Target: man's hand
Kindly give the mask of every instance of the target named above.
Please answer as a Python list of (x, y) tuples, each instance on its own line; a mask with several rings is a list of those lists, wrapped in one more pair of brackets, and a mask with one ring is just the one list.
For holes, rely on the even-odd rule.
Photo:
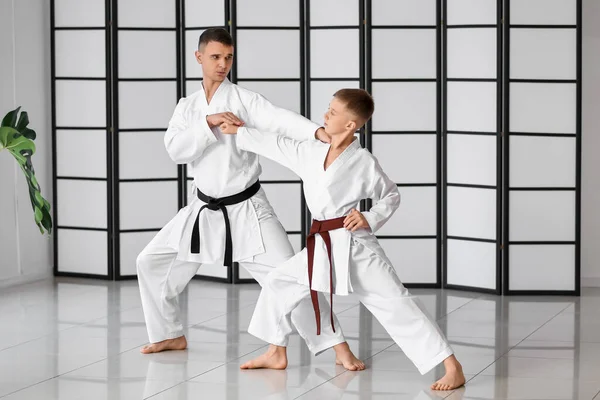
[(344, 223), (344, 228), (353, 232), (359, 229), (369, 229), (370, 227), (366, 219), (362, 213), (355, 209), (352, 209), (351, 213), (345, 218)]
[(220, 125), (224, 123), (227, 123), (239, 126), (243, 126), (244, 122), (239, 119), (236, 115), (230, 112), (221, 113), (209, 115), (206, 118), (208, 125), (212, 128)]
[(222, 133), (225, 134), (237, 134), (239, 126), (233, 124), (227, 123), (222, 123), (219, 127)]
[(325, 143), (331, 143), (331, 137), (328, 135), (323, 127), (320, 127), (315, 133), (315, 138)]

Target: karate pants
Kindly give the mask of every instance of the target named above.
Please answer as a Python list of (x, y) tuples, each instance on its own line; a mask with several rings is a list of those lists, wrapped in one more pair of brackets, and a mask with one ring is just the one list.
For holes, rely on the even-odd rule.
[[(353, 291), (349, 296), (355, 296), (377, 319), (417, 368), (421, 374), (425, 374), (453, 353), (453, 351), (437, 325), (428, 315), (418, 298), (410, 294), (400, 281), (394, 269), (375, 254), (358, 242), (351, 244), (350, 275)], [(310, 297), (309, 287), (297, 282), (301, 267), (284, 264), (281, 268), (271, 271), (261, 293), (249, 329), (249, 333), (271, 344), (287, 347), (289, 336), (291, 332), (290, 316), (300, 304), (305, 304)], [(321, 327), (331, 329), (329, 304), (322, 301), (320, 296)], [(313, 318), (311, 329), (316, 333), (316, 323), (313, 310)], [(340, 331), (339, 322), (334, 320), (336, 331)]]
[[(183, 330), (177, 296), (182, 292), (201, 266), (199, 263), (176, 260), (177, 250), (165, 244), (170, 233), (163, 228), (140, 254), (137, 259), (137, 272), (143, 309), (150, 342), (154, 343), (182, 336)], [(270, 214), (259, 221), (266, 253), (255, 256), (252, 262), (239, 262), (262, 287), (267, 276), (276, 267), (282, 264), (295, 254), (285, 231), (277, 218)], [(310, 298), (300, 302), (291, 315), (292, 322), (310, 350), (317, 354), (335, 345), (346, 341), (340, 329), (335, 334), (330, 328), (318, 336), (314, 328), (314, 314)], [(323, 302), (325, 296), (321, 295)]]

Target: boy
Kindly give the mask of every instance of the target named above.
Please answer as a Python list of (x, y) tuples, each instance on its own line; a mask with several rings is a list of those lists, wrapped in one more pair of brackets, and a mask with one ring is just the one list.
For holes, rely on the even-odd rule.
[[(435, 390), (450, 390), (463, 385), (465, 381), (461, 366), (436, 324), (423, 311), (417, 298), (413, 297), (403, 286), (374, 234), (391, 216), (399, 206), (400, 198), (396, 185), (385, 175), (374, 156), (360, 146), (353, 134), (370, 119), (374, 110), (373, 100), (366, 91), (358, 89), (343, 89), (335, 93), (325, 117), (325, 131), (331, 138), (331, 144), (314, 141), (300, 141), (226, 123), (221, 125), (221, 131), (226, 134), (237, 134), (237, 147), (270, 158), (293, 170), (303, 180), (306, 201), (314, 219), (305, 249), (268, 275), (248, 331), (271, 344), (267, 353), (241, 366), (242, 369), (268, 368), (283, 369), (287, 367), (286, 345), (291, 331), (290, 314), (300, 302), (310, 296), (314, 307), (318, 334), (322, 324), (331, 324), (332, 329), (339, 329), (328, 306), (320, 308), (316, 292), (323, 292), (341, 295), (353, 294), (368, 308), (423, 375), (442, 361), (446, 369), (446, 375), (431, 387)], [(363, 198), (372, 198), (375, 204), (369, 211), (361, 213), (354, 208)]]

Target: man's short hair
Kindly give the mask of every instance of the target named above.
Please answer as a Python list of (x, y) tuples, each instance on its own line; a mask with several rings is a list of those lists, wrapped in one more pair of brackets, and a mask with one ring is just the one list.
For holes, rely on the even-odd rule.
[(199, 50), (202, 46), (206, 46), (210, 42), (217, 42), (227, 46), (233, 46), (233, 40), (231, 35), (226, 29), (222, 28), (208, 28), (201, 34), (199, 39), (198, 46)]

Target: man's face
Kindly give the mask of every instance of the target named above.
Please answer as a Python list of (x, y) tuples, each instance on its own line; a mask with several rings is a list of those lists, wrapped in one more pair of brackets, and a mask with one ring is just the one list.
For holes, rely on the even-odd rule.
[(212, 41), (201, 47), (200, 50), (195, 52), (198, 63), (202, 65), (203, 77), (211, 79), (211, 80), (221, 82), (225, 80), (232, 66), (233, 58), (233, 47), (222, 44), (222, 43)]

